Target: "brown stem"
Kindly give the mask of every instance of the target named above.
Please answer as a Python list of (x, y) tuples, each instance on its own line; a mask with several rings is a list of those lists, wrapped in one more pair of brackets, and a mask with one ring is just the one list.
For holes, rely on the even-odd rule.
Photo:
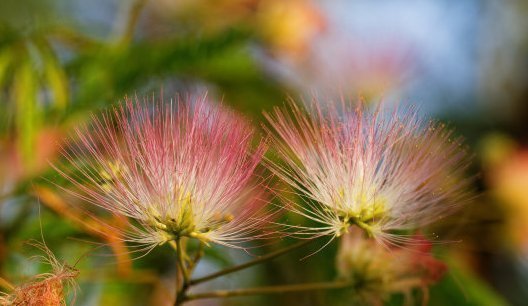
[(278, 257), (293, 250), (301, 247), (309, 243), (314, 240), (305, 240), (300, 242), (281, 250), (276, 251), (263, 256), (257, 258), (246, 263), (235, 266), (213, 273), (209, 275), (194, 279), (191, 279), (189, 283), (190, 286), (194, 285), (214, 279), (218, 277), (238, 271), (252, 266), (274, 258)]
[(213, 298), (221, 298), (237, 296), (257, 295), (268, 294), (276, 294), (292, 292), (298, 292), (314, 290), (337, 289), (347, 288), (354, 285), (350, 282), (336, 281), (338, 282), (327, 282), (311, 283), (277, 286), (271, 286), (251, 288), (228, 290), (219, 290), (215, 291), (191, 294), (185, 296), (184, 301)]

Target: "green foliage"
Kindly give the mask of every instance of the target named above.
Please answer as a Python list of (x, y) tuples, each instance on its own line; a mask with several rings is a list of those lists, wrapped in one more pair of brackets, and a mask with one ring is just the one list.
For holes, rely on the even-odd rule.
[(465, 267), (451, 258), (450, 262), (450, 269), (448, 274), (442, 282), (431, 289), (431, 301), (430, 305), (434, 306), (447, 305), (474, 306), (504, 306), (509, 305), (504, 299), (495, 292), (495, 290), (472, 273)]

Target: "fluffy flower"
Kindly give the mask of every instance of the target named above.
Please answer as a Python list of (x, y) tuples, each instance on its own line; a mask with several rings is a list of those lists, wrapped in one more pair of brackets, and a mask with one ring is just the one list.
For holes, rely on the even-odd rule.
[(77, 187), (72, 193), (89, 202), (115, 213), (130, 217), (139, 223), (126, 233), (129, 240), (136, 242), (148, 249), (172, 240), (187, 237), (234, 247), (239, 243), (264, 236), (259, 230), (271, 215), (266, 210), (261, 179), (254, 173), (266, 148), (262, 142), (252, 150), (253, 130), (246, 122), (221, 106), (209, 104), (204, 96), (199, 98), (174, 104), (153, 103), (149, 105), (127, 100), (126, 105), (117, 108), (98, 119), (94, 117), (91, 133), (82, 128), (77, 131), (79, 140), (70, 152), (65, 150), (65, 155), (74, 172), (59, 171)]
[(271, 169), (283, 180), (293, 187), (306, 200), (304, 205), (291, 203), (292, 210), (320, 224), (320, 226), (294, 226), (301, 235), (332, 235), (336, 237), (346, 233), (352, 225), (358, 226), (381, 242), (400, 242), (408, 239), (401, 235), (393, 235), (394, 231), (405, 231), (429, 224), (453, 212), (468, 199), (467, 187), (470, 181), (463, 178), (463, 173), (467, 165), (467, 159), (459, 139), (454, 139), (451, 131), (441, 124), (421, 119), (415, 109), (385, 113), (381, 108), (369, 113), (362, 104), (355, 108), (343, 104), (323, 110), (314, 103), (314, 112), (307, 114), (292, 103), (290, 112), (277, 109), (272, 115), (267, 115), (277, 150), (283, 162), (269, 162)]
[(15, 288), (9, 295), (0, 296), (0, 305), (50, 306), (66, 305), (65, 296), (65, 289), (69, 287), (75, 289), (76, 285), (75, 280), (79, 273), (78, 270), (57, 260), (53, 254), (44, 243), (34, 242), (31, 244), (38, 248), (47, 255), (38, 257), (51, 266), (54, 272), (46, 273), (35, 276), (32, 280), (27, 283)]

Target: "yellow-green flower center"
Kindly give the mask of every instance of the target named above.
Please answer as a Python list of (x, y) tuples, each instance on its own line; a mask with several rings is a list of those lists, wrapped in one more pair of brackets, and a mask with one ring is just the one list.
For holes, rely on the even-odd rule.
[(185, 195), (181, 194), (178, 196), (176, 204), (178, 208), (162, 216), (154, 208), (149, 212), (150, 222), (154, 227), (162, 231), (167, 241), (177, 239), (181, 237), (190, 237), (198, 239), (208, 243), (209, 239), (208, 234), (211, 232), (232, 221), (234, 217), (230, 214), (215, 214), (207, 219), (204, 226), (203, 222), (198, 223), (196, 219), (197, 217), (194, 211), (196, 208), (195, 204), (190, 193), (186, 193)]
[(368, 196), (365, 192), (360, 193), (356, 196), (352, 197), (354, 200), (352, 203), (348, 202), (348, 198), (346, 197), (344, 189), (340, 189), (339, 194), (338, 201), (336, 206), (339, 210), (338, 214), (340, 222), (337, 226), (337, 236), (347, 233), (350, 225), (355, 225), (366, 231), (369, 236), (373, 234), (372, 224), (386, 216), (387, 211), (387, 207), (385, 198)]

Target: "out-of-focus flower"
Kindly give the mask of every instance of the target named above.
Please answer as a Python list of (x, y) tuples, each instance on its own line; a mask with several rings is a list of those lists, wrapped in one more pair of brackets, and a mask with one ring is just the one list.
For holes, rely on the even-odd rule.
[[(0, 140), (0, 173), (2, 173), (0, 180), (0, 191), (3, 188), (8, 189), (22, 180), (27, 179), (36, 175), (47, 169), (50, 160), (56, 159), (59, 154), (57, 148), (56, 143), (63, 137), (61, 132), (57, 129), (51, 128), (42, 128), (35, 137), (36, 143), (35, 150), (32, 151), (32, 159), (31, 163), (27, 163), (23, 157), (23, 153), (15, 141), (10, 141), (3, 139)], [(5, 192), (9, 190), (2, 190)]]
[[(58, 170), (77, 187), (79, 191), (70, 191), (77, 196), (105, 209), (137, 220), (139, 224), (126, 233), (129, 240), (136, 242), (147, 249), (183, 237), (189, 237), (233, 247), (240, 243), (266, 235), (258, 231), (271, 215), (266, 209), (266, 202), (263, 198), (262, 180), (254, 172), (265, 150), (265, 145), (261, 143), (252, 151), (253, 129), (243, 120), (224, 108), (207, 102), (205, 95), (193, 101), (184, 101), (176, 104), (155, 103), (149, 106), (128, 100), (126, 106), (122, 106), (94, 121), (92, 133), (83, 129), (77, 131), (80, 142), (69, 152), (65, 151), (65, 156), (75, 171), (68, 173)], [(88, 155), (81, 158), (84, 152)]]
[(492, 133), (487, 135), (479, 141), (478, 149), (481, 156), (483, 169), (489, 170), (500, 166), (513, 155), (515, 155), (515, 153), (518, 149), (518, 145), (515, 140), (508, 136), (500, 133)]
[(392, 94), (404, 86), (416, 68), (417, 63), (410, 60), (413, 51), (412, 47), (402, 39), (375, 44), (364, 42), (357, 38), (340, 39), (330, 37), (319, 44), (319, 50), (314, 57), (314, 62), (312, 66), (304, 66), (298, 68), (312, 70), (305, 73), (314, 85), (326, 90), (335, 92), (336, 87), (350, 95), (360, 95), (365, 97), (367, 101), (375, 101), (384, 96)]
[(321, 11), (309, 0), (295, 0), (291, 1), (272, 0), (268, 1), (261, 1), (260, 4), (257, 17), (259, 31), (266, 42), (271, 46), (273, 51), (293, 59), (306, 55), (309, 50), (312, 42), (325, 28), (326, 23)]
[(525, 256), (528, 256), (528, 154), (528, 150), (518, 148), (516, 142), (504, 135), (494, 134), (485, 138), (482, 142), (482, 147), (483, 165), (487, 172), (486, 179), (491, 188), (491, 194), (498, 199), (505, 210), (506, 216), (505, 224), (508, 232), (513, 241), (513, 247)]
[(252, 29), (261, 40), (269, 51), (275, 55), (294, 60), (301, 58), (307, 55), (315, 38), (325, 30), (326, 21), (320, 9), (310, 0), (291, 0), (287, 1), (273, 0), (201, 0), (186, 1), (155, 0), (150, 4), (151, 10), (150, 24), (154, 31), (160, 24), (160, 17), (165, 18), (170, 23), (178, 22), (184, 25), (192, 24), (194, 29), (200, 29), (200, 32), (215, 33), (238, 27), (246, 29)]
[(439, 281), (448, 267), (430, 254), (432, 244), (419, 235), (414, 238), (414, 242), (410, 244), (387, 248), (377, 244), (373, 240), (365, 238), (359, 230), (353, 230), (341, 239), (337, 260), (337, 268), (341, 278), (354, 282), (354, 298), (369, 305), (383, 305), (383, 300), (395, 293), (403, 293), (407, 299), (411, 299), (412, 290), (416, 288), (422, 289), (424, 302), (428, 299), (427, 287)]
[(46, 256), (39, 256), (43, 261), (51, 266), (53, 272), (41, 274), (34, 277), (31, 281), (16, 288), (8, 295), (0, 296), (0, 305), (6, 305), (49, 306), (66, 305), (65, 296), (65, 289), (70, 288), (75, 289), (76, 284), (75, 279), (79, 273), (76, 269), (66, 264), (60, 262), (47, 247), (44, 243), (35, 242), (31, 244), (38, 248), (46, 254)]
[(415, 110), (410, 109), (399, 115), (397, 110), (386, 114), (381, 108), (371, 113), (361, 105), (354, 109), (344, 104), (323, 110), (315, 104), (311, 117), (292, 103), (292, 114), (277, 109), (273, 115), (268, 115), (277, 150), (286, 164), (270, 163), (271, 169), (283, 180), (295, 188), (298, 193), (306, 197), (305, 206), (292, 203), (291, 210), (323, 225), (319, 227), (294, 226), (301, 235), (332, 235), (336, 237), (346, 233), (352, 225), (358, 226), (381, 242), (404, 241), (408, 238), (390, 232), (419, 228), (450, 214), (463, 204), (468, 198), (467, 188), (471, 180), (464, 179), (463, 173), (468, 164), (465, 152), (461, 147), (461, 140), (453, 137), (452, 132), (443, 125), (421, 119)]

